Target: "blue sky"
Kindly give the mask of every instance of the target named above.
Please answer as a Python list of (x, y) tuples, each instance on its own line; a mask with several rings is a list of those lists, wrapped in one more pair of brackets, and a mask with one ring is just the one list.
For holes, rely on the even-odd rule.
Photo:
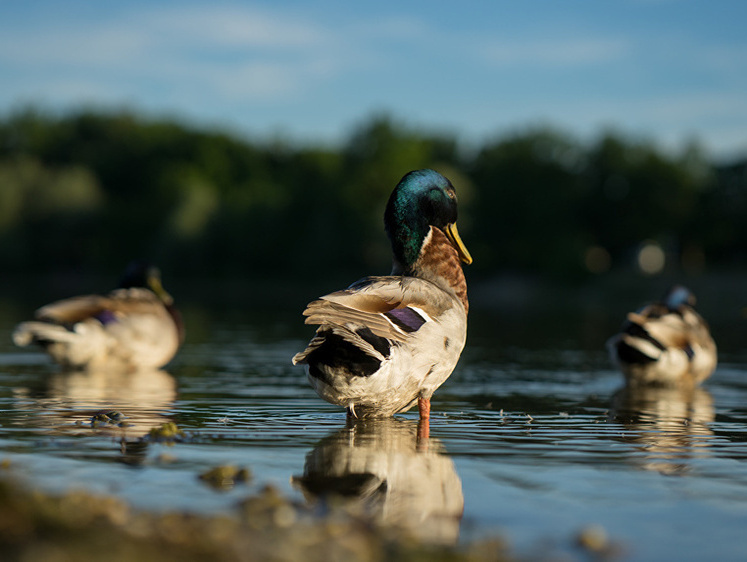
[(200, 125), (218, 125), (254, 137), (280, 136), (303, 141), (333, 142), (342, 138), (374, 112), (387, 112), (409, 125), (453, 133), (468, 142), (476, 143), (530, 126), (548, 123), (586, 140), (610, 127), (677, 149), (695, 138), (716, 158), (747, 155), (747, 3), (743, 0), (563, 0), (420, 2), (403, 0), (356, 3), (335, 0), (254, 2), (173, 2), (157, 0), (121, 2), (2, 0), (0, 6), (0, 112), (4, 114), (30, 103), (61, 110), (93, 103), (96, 107), (137, 109), (153, 116), (175, 116)]

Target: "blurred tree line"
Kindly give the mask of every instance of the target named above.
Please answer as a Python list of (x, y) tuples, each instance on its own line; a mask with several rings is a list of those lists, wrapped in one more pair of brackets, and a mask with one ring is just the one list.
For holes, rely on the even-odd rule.
[(652, 240), (666, 252), (669, 268), (700, 270), (705, 266), (742, 265), (747, 247), (747, 167), (744, 162), (717, 167), (707, 161), (695, 144), (673, 156), (651, 144), (608, 131), (591, 143), (581, 143), (561, 131), (539, 128), (498, 137), (466, 152), (452, 135), (407, 128), (389, 116), (373, 116), (357, 127), (340, 147), (297, 146), (277, 141), (254, 142), (222, 131), (197, 129), (169, 120), (149, 120), (130, 113), (81, 112), (58, 117), (28, 108), (0, 120), (0, 262), (4, 271), (39, 272), (62, 269), (117, 272), (133, 257), (149, 257), (171, 272), (187, 275), (319, 275), (323, 272), (386, 273), (391, 255), (382, 224), (383, 208), (394, 184), (409, 170), (432, 166), (455, 183), (460, 199), (460, 232), (474, 256), (473, 275), (489, 275), (503, 271), (527, 272), (567, 280), (632, 266), (641, 244)]

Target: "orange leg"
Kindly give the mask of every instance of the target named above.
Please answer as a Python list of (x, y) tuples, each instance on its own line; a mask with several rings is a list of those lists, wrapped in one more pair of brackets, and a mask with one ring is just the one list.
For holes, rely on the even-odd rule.
[(418, 403), (419, 415), (421, 420), (425, 419), (429, 419), (430, 415), (430, 400), (423, 398), (418, 398)]

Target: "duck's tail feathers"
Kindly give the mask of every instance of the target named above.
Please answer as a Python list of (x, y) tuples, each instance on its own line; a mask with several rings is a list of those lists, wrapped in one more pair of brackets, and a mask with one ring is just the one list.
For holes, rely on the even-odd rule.
[(12, 339), (15, 344), (20, 347), (24, 347), (34, 343), (38, 343), (42, 345), (54, 343), (69, 343), (80, 337), (78, 334), (61, 325), (37, 321), (27, 321), (18, 325), (13, 332)]
[(638, 364), (643, 365), (658, 361), (664, 352), (657, 346), (645, 339), (631, 336), (626, 334), (614, 340), (616, 341), (609, 347), (615, 359), (625, 364)]
[(311, 340), (305, 350), (296, 354), (292, 360), (293, 364), (306, 363), (307, 358), (315, 351), (329, 341), (330, 337), (335, 338), (339, 338), (344, 342), (356, 348), (364, 354), (380, 362), (385, 360), (389, 353), (390, 345), (385, 339), (375, 335), (368, 329), (362, 327), (356, 330), (347, 329), (347, 327), (335, 325), (325, 325), (318, 330), (316, 334)]

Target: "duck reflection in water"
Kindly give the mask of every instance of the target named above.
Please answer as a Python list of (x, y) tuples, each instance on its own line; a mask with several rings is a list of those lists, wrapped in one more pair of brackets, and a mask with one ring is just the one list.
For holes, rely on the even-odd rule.
[(713, 433), (709, 425), (714, 421), (715, 414), (712, 396), (708, 391), (700, 387), (686, 386), (682, 387), (626, 385), (613, 395), (611, 415), (613, 419), (634, 433), (628, 439), (639, 447), (643, 453), (643, 468), (671, 475), (687, 473), (690, 469), (692, 459), (706, 455)]
[(438, 544), (455, 544), (458, 539), (464, 501), (461, 482), (451, 458), (441, 452), (440, 442), (418, 435), (418, 425), (415, 421), (390, 418), (356, 420), (351, 418), (344, 429), (335, 432), (324, 439), (306, 456), (303, 476), (294, 476), (291, 482), (302, 491), (309, 502), (341, 502), (344, 506), (362, 509), (382, 525), (407, 531), (423, 541)]
[(99, 370), (55, 372), (45, 377), (41, 388), (23, 387), (14, 390), (16, 403), (19, 408), (39, 411), (38, 423), (58, 431), (90, 431), (92, 427), (128, 441), (139, 438), (165, 422), (177, 396), (177, 386), (175, 378), (164, 370), (144, 369), (129, 373), (118, 371)]

